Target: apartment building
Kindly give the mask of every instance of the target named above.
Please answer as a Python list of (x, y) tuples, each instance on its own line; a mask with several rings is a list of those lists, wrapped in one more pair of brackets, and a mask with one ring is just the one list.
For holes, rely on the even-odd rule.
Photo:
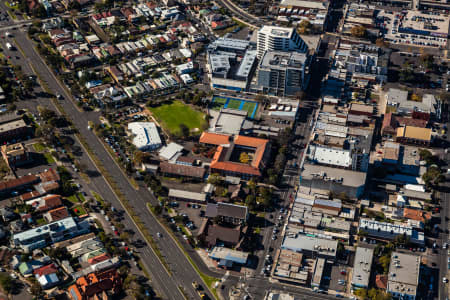
[(294, 28), (287, 28), (281, 27), (264, 25), (258, 32), (257, 37), (257, 55), (258, 59), (261, 59), (265, 52), (269, 50), (274, 51), (294, 51), (301, 52), (305, 53), (308, 49), (306, 44), (298, 34)]
[(309, 71), (310, 57), (304, 53), (292, 52), (282, 52), (269, 50), (264, 52), (259, 65), (257, 82), (258, 80), (258, 87), (262, 93), (267, 94), (281, 96), (294, 96), (306, 88), (309, 81)]

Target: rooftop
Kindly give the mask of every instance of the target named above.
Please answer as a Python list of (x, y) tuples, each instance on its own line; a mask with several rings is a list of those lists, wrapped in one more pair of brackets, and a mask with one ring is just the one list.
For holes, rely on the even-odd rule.
[(316, 237), (299, 234), (295, 236), (287, 234), (284, 238), (281, 248), (282, 249), (290, 250), (296, 252), (301, 252), (304, 250), (312, 252), (318, 252), (318, 254), (322, 254), (328, 256), (335, 257), (336, 255), (338, 241), (329, 239), (324, 239)]
[(391, 256), (391, 261), (389, 269), (388, 278), (388, 286), (387, 288), (388, 292), (392, 292), (405, 294), (412, 295), (416, 295), (418, 286), (419, 275), (421, 259), (420, 256), (409, 254), (397, 252), (393, 252)]
[(373, 259), (374, 249), (362, 247), (357, 247), (355, 255), (353, 273), (352, 280), (352, 284), (359, 287), (369, 287), (369, 282), (371, 271), (372, 263)]
[(309, 148), (310, 152), (309, 157), (314, 161), (320, 164), (332, 165), (342, 167), (350, 167), (352, 164), (352, 159), (350, 150), (345, 150), (318, 146), (314, 145), (310, 145)]
[(187, 199), (194, 201), (206, 202), (207, 194), (202, 193), (194, 192), (183, 190), (174, 189), (170, 189), (168, 195), (168, 197), (180, 198)]
[(153, 122), (133, 122), (128, 124), (128, 130), (130, 130), (134, 136), (133, 140), (133, 144), (139, 149), (152, 148), (156, 148), (161, 146), (161, 140), (156, 124)]
[(407, 126), (403, 127), (399, 127), (397, 130), (397, 138), (400, 137), (417, 140), (428, 141), (432, 140), (431, 139), (432, 131), (430, 128), (425, 128), (410, 126)]
[(217, 260), (226, 260), (235, 262), (236, 263), (243, 264), (247, 263), (248, 253), (227, 248), (221, 247), (214, 247), (212, 251), (210, 252), (209, 256)]
[(308, 58), (305, 53), (291, 52), (267, 51), (265, 51), (260, 63), (260, 68), (281, 69), (290, 68), (294, 68), (299, 69), (303, 68)]
[(259, 33), (261, 33), (273, 36), (273, 37), (284, 38), (291, 38), (292, 35), (295, 29), (293, 28), (289, 28), (274, 26), (264, 25), (259, 31)]
[(168, 162), (161, 162), (160, 165), (160, 171), (163, 173), (171, 174), (175, 175), (184, 176), (202, 179), (205, 175), (205, 168), (186, 165), (180, 164), (176, 164)]
[(362, 172), (340, 169), (324, 166), (316, 165), (305, 163), (303, 167), (302, 178), (311, 180), (315, 179), (319, 180), (320, 179), (326, 181), (335, 181), (340, 183), (345, 186), (355, 187), (359, 187), (365, 184), (366, 178), (366, 173)]

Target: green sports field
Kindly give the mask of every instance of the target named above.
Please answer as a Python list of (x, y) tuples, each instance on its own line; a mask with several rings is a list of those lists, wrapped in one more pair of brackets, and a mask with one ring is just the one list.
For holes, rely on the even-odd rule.
[(149, 107), (149, 109), (160, 124), (166, 130), (175, 135), (180, 134), (180, 124), (185, 124), (189, 128), (191, 132), (201, 132), (207, 125), (205, 118), (205, 114), (199, 111), (193, 109), (189, 106), (185, 104), (180, 101), (174, 101), (174, 102), (156, 107)]

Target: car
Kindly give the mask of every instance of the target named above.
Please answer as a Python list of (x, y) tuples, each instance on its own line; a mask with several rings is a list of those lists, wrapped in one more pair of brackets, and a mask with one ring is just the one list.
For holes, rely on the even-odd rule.
[(448, 247), (448, 243), (444, 243), (442, 247), (443, 249), (447, 249)]
[(445, 277), (443, 277), (442, 282), (444, 283), (448, 283), (448, 279)]
[(188, 240), (188, 237), (185, 235), (183, 235), (183, 239)]
[(11, 278), (16, 279), (19, 277), (14, 273), (11, 273), (10, 276)]
[(157, 232), (157, 235), (160, 239), (162, 236), (163, 235), (159, 232)]
[(115, 230), (114, 233), (116, 236), (119, 236), (119, 234), (117, 230)]
[(276, 234), (275, 236), (274, 234), (272, 237), (272, 240), (276, 240), (277, 238)]
[(58, 100), (62, 100), (65, 98), (60, 94), (58, 94), (57, 97)]

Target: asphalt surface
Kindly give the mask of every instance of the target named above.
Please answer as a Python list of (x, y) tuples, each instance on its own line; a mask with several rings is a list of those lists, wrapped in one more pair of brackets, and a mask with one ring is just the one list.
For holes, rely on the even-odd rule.
[[(440, 227), (442, 230), (440, 247), (444, 244), (449, 242), (449, 234), (444, 230), (449, 229), (450, 231), (450, 222), (446, 220), (450, 217), (450, 194), (450, 177), (447, 175), (447, 180), (441, 186), (442, 190), (440, 193), (441, 214), (441, 222)], [(442, 249), (442, 246), (440, 250), (439, 265), (440, 276), (439, 281), (439, 299), (448, 299), (449, 293), (448, 284), (443, 283), (442, 278), (447, 277), (448, 279), (448, 249)], [(441, 159), (442, 159), (447, 163), (446, 168), (449, 169), (450, 167), (450, 153), (443, 152), (441, 155)], [(446, 123), (448, 129), (450, 125), (450, 116), (449, 111), (444, 111), (443, 114), (447, 114), (442, 116)], [(447, 133), (447, 145), (450, 145), (450, 137)]]
[[(163, 255), (168, 263), (173, 274), (172, 276), (166, 271), (150, 247), (140, 248), (139, 255), (150, 274), (152, 282), (157, 292), (165, 299), (180, 299), (184, 298), (177, 287), (182, 286), (187, 294), (192, 298), (199, 299), (198, 293), (192, 288), (192, 280), (201, 281), (201, 279), (179, 248), (160, 225), (146, 208), (146, 202), (157, 202), (147, 191), (143, 190), (138, 191), (134, 189), (94, 133), (87, 129), (88, 121), (99, 122), (97, 112), (80, 112), (70, 100), (70, 96), (56, 79), (34, 49), (34, 45), (22, 31), (13, 31), (15, 42), (23, 50), (26, 57), (18, 60), (23, 67), (28, 63), (32, 64), (34, 69), (38, 72), (40, 79), (45, 82), (54, 94), (60, 94), (64, 96), (65, 100), (60, 101), (67, 115), (71, 117), (73, 123), (95, 154), (99, 158), (109, 174), (113, 177), (117, 185), (129, 200), (134, 210), (157, 241)], [(122, 206), (103, 176), (98, 175), (90, 178), (95, 189), (102, 197), (116, 207)], [(123, 223), (125, 227), (136, 232), (135, 238), (146, 240), (140, 234), (129, 216), (125, 215)], [(98, 171), (96, 167), (84, 152), (78, 160), (87, 165), (88, 169)], [(163, 238), (159, 239), (155, 236), (157, 232), (163, 232)], [(20, 51), (16, 51), (16, 55), (20, 57)]]

